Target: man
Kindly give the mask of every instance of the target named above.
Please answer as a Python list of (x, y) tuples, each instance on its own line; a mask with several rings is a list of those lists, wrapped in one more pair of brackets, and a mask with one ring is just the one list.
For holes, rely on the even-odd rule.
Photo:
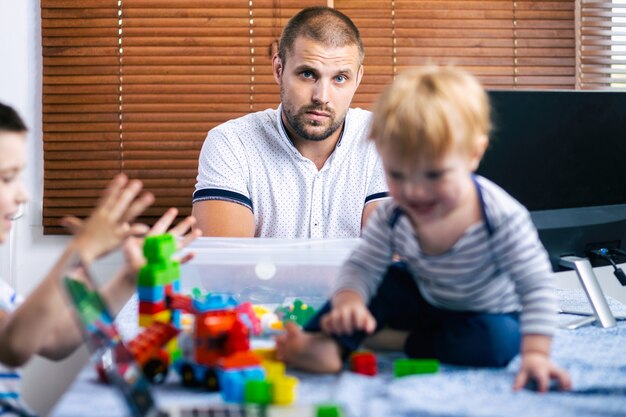
[(196, 188), (193, 198), (193, 213), (204, 236), (304, 238), (342, 238), (359, 236), (362, 227), (381, 199), (388, 195), (381, 162), (374, 147), (366, 140), (369, 128), (370, 113), (360, 109), (350, 109), (350, 104), (363, 75), (364, 50), (358, 29), (348, 17), (331, 8), (316, 7), (302, 10), (287, 23), (280, 40), (278, 53), (273, 57), (273, 75), (280, 87), (281, 103), (280, 107), (251, 114), (225, 123), (210, 131), (201, 151)]

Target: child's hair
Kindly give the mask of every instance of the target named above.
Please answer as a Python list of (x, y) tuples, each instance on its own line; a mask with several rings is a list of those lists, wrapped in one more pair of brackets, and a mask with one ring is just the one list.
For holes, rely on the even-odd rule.
[(19, 133), (23, 133), (28, 130), (25, 124), (22, 119), (19, 115), (14, 109), (9, 106), (0, 103), (0, 133), (5, 132)]
[(370, 136), (380, 151), (390, 151), (408, 162), (414, 162), (417, 156), (438, 157), (453, 149), (471, 153), (478, 137), (489, 134), (490, 126), (489, 101), (486, 93), (474, 76), (459, 68), (428, 66), (408, 70), (398, 76), (376, 101), (373, 112), (373, 118)]

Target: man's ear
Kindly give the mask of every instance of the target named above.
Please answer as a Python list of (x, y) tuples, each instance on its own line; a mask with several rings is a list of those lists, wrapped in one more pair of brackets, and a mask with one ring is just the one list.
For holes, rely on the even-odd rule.
[(476, 140), (472, 153), (471, 158), (471, 168), (474, 172), (478, 167), (487, 148), (488, 144), (488, 135), (479, 135)]
[(283, 70), (283, 66), (281, 58), (280, 58), (278, 52), (273, 55), (272, 61), (273, 73), (275, 81), (279, 84), (280, 84)]
[(364, 69), (363, 65), (360, 65), (359, 69), (357, 73), (357, 80), (356, 87), (358, 88), (362, 79), (364, 73)]

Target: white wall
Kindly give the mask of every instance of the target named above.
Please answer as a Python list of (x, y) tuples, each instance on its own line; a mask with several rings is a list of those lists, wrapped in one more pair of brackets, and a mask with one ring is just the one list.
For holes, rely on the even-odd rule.
[[(30, 130), (28, 137), (28, 166), (24, 176), (31, 194), (31, 200), (25, 208), (25, 215), (16, 222), (11, 239), (13, 246), (9, 251), (9, 245), (3, 245), (0, 249), (0, 275), (13, 284), (19, 292), (26, 294), (41, 280), (45, 273), (49, 269), (67, 241), (66, 237), (43, 236), (41, 218), (43, 173), (41, 127), (41, 71), (40, 6), (38, 0), (0, 0), (0, 101), (12, 106), (22, 115)], [(34, 360), (24, 369), (23, 388), (24, 399), (40, 414), (45, 415), (69, 384), (86, 359), (86, 353), (82, 349), (63, 362), (55, 363), (41, 359)]]

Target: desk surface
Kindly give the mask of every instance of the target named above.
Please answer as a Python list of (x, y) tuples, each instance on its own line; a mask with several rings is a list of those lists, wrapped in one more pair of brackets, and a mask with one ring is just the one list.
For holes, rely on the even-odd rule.
[[(619, 321), (617, 328), (607, 329), (589, 326), (573, 331), (559, 330), (553, 343), (553, 359), (570, 371), (574, 384), (574, 391), (567, 393), (552, 392), (542, 395), (528, 391), (512, 392), (511, 387), (520, 362), (518, 357), (505, 369), (485, 369), (444, 366), (438, 374), (426, 376), (408, 377), (394, 380), (391, 373), (393, 356), (379, 356), (379, 376), (367, 377), (347, 372), (336, 375), (295, 374), (300, 380), (298, 404), (312, 404), (331, 401), (340, 403), (350, 416), (413, 416), (417, 414), (429, 416), (517, 416), (522, 415), (545, 416), (584, 415), (623, 416), (626, 408), (626, 321)], [(104, 417), (125, 416), (127, 412), (121, 400), (113, 389), (96, 382), (95, 371), (86, 367), (50, 415), (57, 417)], [(164, 405), (183, 404), (189, 406), (222, 402), (219, 394), (189, 391), (172, 380), (154, 390), (157, 403)], [(581, 291), (559, 291), (561, 307), (573, 310), (590, 310)], [(612, 300), (610, 304), (615, 313), (626, 314), (626, 307)], [(560, 319), (566, 323), (576, 316), (564, 315)]]

